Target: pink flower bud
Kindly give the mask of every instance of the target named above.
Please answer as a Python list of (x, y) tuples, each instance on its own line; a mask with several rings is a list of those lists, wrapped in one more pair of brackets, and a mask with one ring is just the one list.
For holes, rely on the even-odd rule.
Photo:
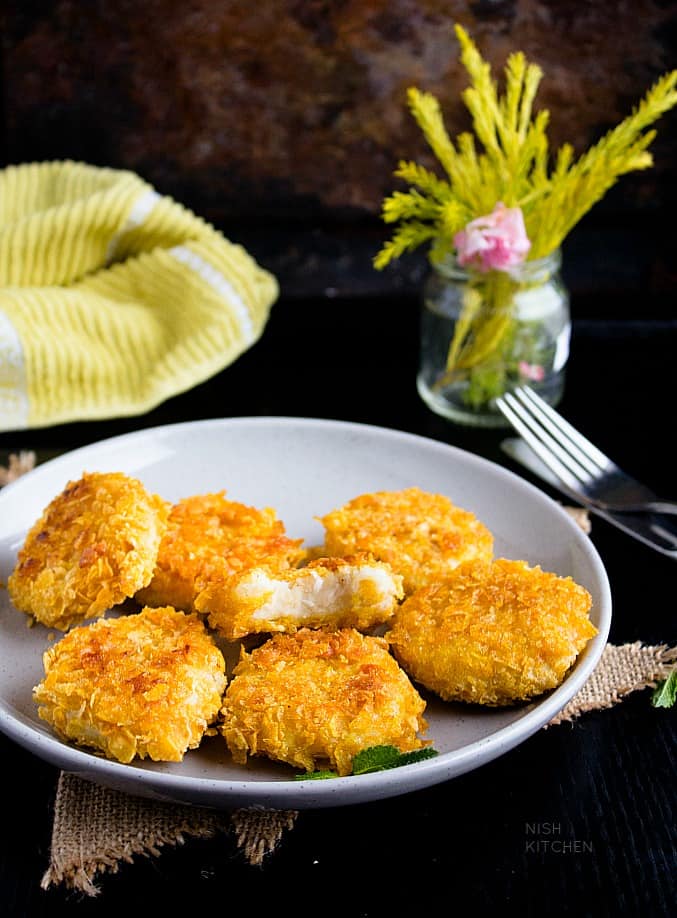
[(535, 364), (530, 364), (525, 361), (519, 361), (518, 368), (519, 372), (522, 377), (533, 381), (540, 382), (544, 380), (545, 376), (545, 371), (543, 366)]
[(531, 246), (531, 242), (527, 237), (521, 208), (507, 208), (499, 201), (491, 214), (479, 217), (468, 223), (464, 230), (457, 233), (454, 237), (458, 263), (462, 266), (473, 268), (482, 272), (493, 270), (505, 270), (523, 262)]

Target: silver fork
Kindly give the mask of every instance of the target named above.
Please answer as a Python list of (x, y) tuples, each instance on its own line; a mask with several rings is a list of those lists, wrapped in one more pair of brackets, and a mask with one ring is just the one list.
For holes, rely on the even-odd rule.
[(522, 386), (497, 398), (497, 407), (541, 460), (582, 503), (612, 512), (652, 512), (677, 515), (677, 503), (660, 499), (652, 490), (626, 473), (570, 424), (528, 386)]

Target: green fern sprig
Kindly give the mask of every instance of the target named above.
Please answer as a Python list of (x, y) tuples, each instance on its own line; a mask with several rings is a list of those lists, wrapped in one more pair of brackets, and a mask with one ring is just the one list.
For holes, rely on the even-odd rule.
[(652, 158), (648, 149), (656, 134), (649, 127), (677, 103), (677, 71), (668, 72), (653, 85), (633, 112), (575, 161), (572, 147), (566, 143), (557, 151), (551, 168), (547, 130), (550, 115), (546, 109), (534, 114), (534, 103), (543, 72), (520, 52), (511, 53), (505, 67), (505, 90), (501, 95), (490, 68), (465, 30), (457, 24), (455, 30), (470, 83), (461, 95), (472, 117), (473, 133), (461, 133), (453, 143), (446, 130), (439, 102), (434, 95), (410, 87), (407, 96), (410, 111), (446, 176), (442, 178), (414, 162), (401, 162), (394, 175), (411, 185), (408, 192), (396, 192), (384, 200), (382, 216), (386, 223), (399, 225), (374, 259), (374, 266), (380, 270), (396, 258), (429, 242), (431, 261), (441, 260), (454, 250), (453, 235), (474, 218), (490, 213), (498, 201), (521, 208), (532, 247), (528, 259), (541, 258), (558, 248), (574, 226), (623, 174), (652, 166)]
[(427, 195), (441, 202), (445, 201), (449, 195), (451, 190), (448, 183), (440, 179), (436, 175), (417, 163), (401, 161), (394, 174), (410, 184), (416, 186)]
[(390, 262), (407, 252), (413, 251), (427, 241), (433, 240), (436, 234), (434, 225), (427, 225), (417, 221), (408, 221), (400, 226), (389, 241), (385, 243), (380, 252), (374, 260), (374, 267), (383, 268)]
[(647, 130), (649, 126), (677, 103), (677, 71), (673, 71), (660, 78), (647, 93), (634, 112), (608, 133), (575, 162), (570, 147), (564, 147), (551, 181), (547, 200), (531, 213), (525, 210), (526, 231), (532, 242), (531, 258), (542, 257), (557, 248), (580, 219), (598, 202), (623, 174), (652, 167), (653, 159), (647, 149), (657, 134), (655, 130)]
[(407, 192), (396, 192), (384, 201), (383, 212), (383, 218), (386, 223), (396, 222), (402, 219), (434, 220), (438, 219), (442, 205), (435, 200), (420, 193), (415, 188)]

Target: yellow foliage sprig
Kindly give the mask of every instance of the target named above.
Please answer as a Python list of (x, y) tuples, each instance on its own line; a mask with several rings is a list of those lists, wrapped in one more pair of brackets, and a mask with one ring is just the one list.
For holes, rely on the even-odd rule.
[(454, 26), (461, 50), (461, 60), (471, 80), (461, 97), (471, 115), (474, 133), (461, 133), (453, 143), (446, 129), (437, 97), (412, 87), (408, 91), (408, 107), (445, 174), (443, 179), (414, 162), (401, 162), (394, 174), (409, 184), (408, 192), (395, 192), (383, 201), (382, 220), (396, 226), (392, 238), (385, 243), (373, 261), (379, 270), (395, 259), (429, 241), (431, 261), (438, 261), (454, 251), (453, 236), (472, 219), (490, 213), (498, 201), (521, 208), (531, 246), (528, 259), (542, 258), (558, 248), (572, 228), (613, 185), (622, 174), (651, 167), (653, 161), (648, 149), (656, 134), (647, 128), (677, 103), (677, 70), (668, 72), (653, 85), (633, 112), (576, 160), (571, 145), (563, 144), (551, 162), (547, 133), (549, 111), (533, 112), (534, 102), (543, 73), (539, 66), (528, 62), (522, 52), (511, 53), (505, 66), (505, 89), (501, 96), (489, 67), (464, 29), (459, 25)]

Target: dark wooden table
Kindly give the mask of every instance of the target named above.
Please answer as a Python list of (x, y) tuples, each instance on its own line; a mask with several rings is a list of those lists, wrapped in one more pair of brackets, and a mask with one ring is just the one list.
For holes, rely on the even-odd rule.
[[(103, 875), (99, 899), (87, 899), (63, 889), (40, 890), (40, 879), (47, 865), (56, 771), (0, 735), (4, 813), (0, 845), (0, 914), (4, 916), (230, 914), (340, 914), (344, 916), (487, 914), (625, 916), (674, 916), (677, 887), (675, 761), (677, 750), (676, 710), (653, 709), (648, 691), (637, 692), (613, 709), (586, 714), (576, 722), (543, 730), (494, 762), (441, 785), (382, 802), (303, 812), (277, 852), (260, 867), (248, 866), (228, 836), (165, 850), (161, 856), (122, 866), (118, 875)], [(418, 309), (415, 297), (328, 298), (278, 301), (262, 340), (225, 372), (145, 416), (0, 435), (0, 452), (34, 447), (41, 461), (58, 452), (146, 426), (208, 417), (284, 415), (347, 419), (412, 431), (473, 451), (529, 477), (500, 452), (505, 432), (461, 429), (434, 416), (416, 394)], [(673, 445), (677, 320), (653, 317), (650, 321), (575, 319), (563, 412), (623, 465), (667, 495), (677, 496)], [(677, 643), (674, 585), (677, 565), (597, 519), (590, 534), (609, 573), (614, 603), (611, 642)], [(567, 850), (534, 850), (528, 827), (534, 825), (573, 845)]]

